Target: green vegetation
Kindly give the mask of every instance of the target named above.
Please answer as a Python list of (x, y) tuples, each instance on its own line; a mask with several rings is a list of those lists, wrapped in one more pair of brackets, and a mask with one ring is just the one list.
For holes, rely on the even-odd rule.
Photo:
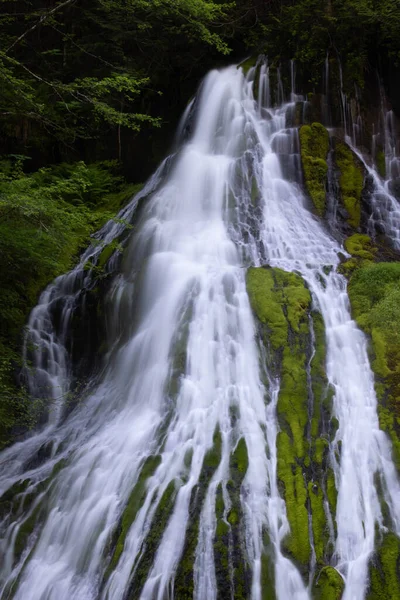
[[(281, 384), (277, 407), (280, 430), (277, 440), (278, 462), (278, 477), (281, 493), (285, 500), (291, 532), (283, 542), (283, 549), (295, 560), (306, 578), (311, 550), (309, 535), (309, 516), (310, 512), (314, 547), (318, 566), (322, 568), (326, 566), (332, 552), (329, 542), (329, 533), (325, 511), (325, 501), (329, 504), (333, 520), (336, 512), (336, 491), (333, 473), (328, 464), (328, 453), (329, 441), (335, 434), (336, 423), (332, 416), (332, 392), (328, 385), (325, 370), (326, 347), (324, 326), (321, 313), (311, 312), (311, 297), (301, 277), (295, 273), (288, 273), (276, 268), (249, 268), (247, 275), (247, 287), (251, 304), (259, 323), (259, 331), (266, 349), (270, 369), (279, 375)], [(314, 341), (312, 358), (310, 354), (312, 337)], [(309, 382), (313, 391), (310, 397)], [(313, 337), (310, 330), (311, 325), (313, 329)]]
[(340, 600), (342, 596), (344, 588), (344, 582), (340, 574), (333, 567), (327, 566), (322, 569), (318, 575), (314, 584), (313, 597), (316, 600)]
[(376, 165), (378, 172), (382, 178), (386, 178), (386, 159), (385, 154), (382, 149), (379, 149), (376, 155), (375, 159)]
[(394, 459), (400, 470), (400, 318), (400, 263), (376, 263), (366, 265), (356, 270), (350, 280), (348, 288), (353, 315), (360, 327), (371, 337), (373, 353), (372, 367), (377, 377), (376, 385), (379, 401), (378, 408), (381, 428), (390, 435), (393, 445)]
[(400, 598), (400, 540), (394, 533), (386, 533), (372, 561), (372, 565), (370, 573), (370, 588), (367, 597), (368, 600), (388, 600)]
[(335, 147), (335, 162), (340, 171), (340, 177), (339, 184), (343, 204), (348, 214), (348, 222), (351, 226), (356, 228), (360, 226), (361, 212), (361, 195), (364, 183), (364, 177), (363, 168), (360, 162), (351, 150), (346, 144), (337, 141)]
[(189, 517), (184, 546), (180, 562), (177, 571), (174, 584), (174, 592), (176, 600), (189, 600), (193, 599), (194, 583), (193, 571), (198, 538), (200, 515), (210, 482), (221, 461), (222, 443), (222, 437), (218, 428), (213, 435), (213, 446), (207, 452), (204, 458), (200, 477), (198, 483), (192, 491), (189, 508)]
[(306, 188), (319, 215), (323, 216), (326, 206), (326, 182), (328, 167), (326, 160), (329, 148), (329, 136), (327, 130), (319, 123), (313, 123), (311, 126), (307, 125), (302, 126), (299, 132), (301, 148), (301, 157)]
[(378, 250), (377, 246), (374, 246), (370, 237), (364, 234), (360, 234), (356, 233), (347, 238), (344, 243), (345, 249), (352, 256), (340, 264), (337, 271), (348, 278), (353, 274), (355, 270), (363, 266), (370, 264), (375, 260)]
[(226, 486), (226, 492), (229, 498), (229, 512), (225, 506), (221, 483), (217, 488), (215, 509), (217, 522), (214, 543), (214, 555), (218, 593), (222, 597), (232, 597), (236, 600), (243, 600), (249, 596), (251, 585), (251, 576), (245, 550), (243, 513), (241, 505), (241, 488), (248, 466), (248, 454), (245, 440), (241, 438), (230, 458), (229, 468), (230, 472), (230, 478)]
[(154, 560), (159, 544), (172, 512), (173, 506), (176, 498), (178, 486), (176, 481), (172, 479), (159, 499), (153, 501), (158, 503), (152, 519), (151, 525), (144, 542), (142, 550), (137, 563), (134, 568), (134, 576), (130, 585), (127, 597), (138, 598), (144, 585)]
[(310, 292), (305, 288), (302, 278), (294, 273), (288, 273), (276, 268), (249, 268), (247, 275), (247, 287), (251, 304), (260, 323), (265, 325), (263, 332), (264, 343), (267, 348), (271, 348), (275, 367), (281, 374), (281, 385), (277, 408), (279, 422), (281, 429), (277, 439), (278, 461), (278, 477), (286, 503), (287, 513), (292, 532), (284, 542), (284, 546), (289, 553), (306, 568), (310, 555), (307, 502), (308, 494), (303, 475), (304, 462), (306, 458), (306, 428), (308, 420), (306, 357), (308, 334), (308, 314), (311, 302)]
[(114, 535), (114, 540), (116, 537), (115, 547), (105, 577), (107, 578), (111, 572), (115, 569), (123, 550), (126, 537), (130, 527), (134, 521), (138, 512), (144, 501), (147, 490), (147, 483), (149, 479), (154, 473), (161, 462), (161, 456), (150, 456), (143, 465), (138, 480), (131, 493)]
[(30, 311), (36, 304), (41, 291), (57, 276), (69, 270), (77, 259), (79, 252), (89, 243), (89, 235), (116, 213), (108, 211), (110, 205), (115, 212), (130, 198), (136, 186), (127, 185), (119, 173), (116, 161), (87, 165), (82, 162), (71, 164), (63, 164), (49, 168), (44, 168), (31, 174), (25, 174), (22, 169), (23, 157), (13, 157), (1, 163), (0, 184), (0, 252), (2, 259), (0, 282), (0, 445), (8, 443), (15, 424), (21, 430), (34, 424), (40, 410), (40, 403), (33, 403), (22, 390), (15, 387), (12, 373), (20, 366), (21, 333)]

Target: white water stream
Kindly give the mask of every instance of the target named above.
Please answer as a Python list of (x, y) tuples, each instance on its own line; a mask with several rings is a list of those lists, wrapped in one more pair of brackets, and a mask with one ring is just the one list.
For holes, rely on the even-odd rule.
[[(338, 491), (335, 563), (346, 582), (344, 600), (364, 600), (370, 557), (374, 548), (375, 524), (382, 526), (382, 515), (373, 477), (380, 472), (396, 533), (400, 533), (399, 483), (391, 460), (388, 439), (379, 429), (372, 371), (368, 363), (366, 339), (351, 320), (345, 279), (335, 272), (341, 247), (313, 215), (300, 187), (297, 130), (286, 128), (286, 116), (292, 105), (268, 108), (270, 90), (268, 68), (261, 68), (259, 95), (265, 106), (259, 107), (253, 99), (251, 70), (246, 80), (240, 70), (232, 67), (208, 74), (197, 102), (194, 131), (175, 156), (170, 174), (147, 201), (124, 258), (123, 273), (112, 288), (113, 321), (125, 340), (110, 353), (104, 379), (58, 428), (55, 421), (47, 438), (55, 441), (49, 461), (21, 476), (16, 452), (42, 442), (43, 433), (4, 452), (0, 483), (4, 489), (29, 476), (32, 490), (43, 484), (24, 520), (41, 504), (43, 516), (20, 560), (13, 564), (14, 543), (23, 519), (5, 521), (1, 598), (8, 598), (11, 588), (17, 600), (122, 600), (127, 596), (133, 569), (138, 564), (161, 497), (172, 481), (177, 484), (173, 507), (139, 596), (141, 600), (172, 599), (174, 579), (184, 545), (191, 495), (200, 478), (205, 455), (212, 446), (215, 430), (221, 433), (221, 460), (211, 479), (201, 512), (194, 570), (194, 599), (213, 600), (218, 596), (213, 554), (216, 488), (229, 480), (229, 458), (241, 437), (246, 441), (249, 463), (241, 491), (247, 553), (252, 574), (251, 599), (262, 600), (260, 573), (264, 533), (267, 529), (274, 553), (277, 600), (309, 600), (310, 594), (294, 564), (281, 554), (280, 542), (289, 530), (284, 503), (279, 493), (276, 472), (277, 400), (280, 382), (272, 381), (268, 393), (262, 384), (254, 323), (245, 286), (246, 266), (268, 264), (301, 273), (311, 290), (314, 304), (324, 317), (327, 341), (327, 376), (334, 389), (334, 412), (340, 424), (330, 454)], [(109, 539), (147, 458), (159, 454), (160, 462), (148, 480), (145, 498), (129, 531), (117, 566), (103, 585)], [(257, 213), (251, 202), (251, 185), (235, 186), (235, 172), (245, 162), (254, 174), (262, 201)], [(67, 463), (50, 479), (51, 468), (63, 457)], [(58, 373), (50, 373), (51, 384), (65, 388)], [(37, 308), (31, 319), (32, 328), (41, 312)], [(334, 267), (327, 276), (322, 268), (327, 266)], [(281, 163), (289, 175), (284, 179)], [(238, 417), (232, 422), (232, 409)]]

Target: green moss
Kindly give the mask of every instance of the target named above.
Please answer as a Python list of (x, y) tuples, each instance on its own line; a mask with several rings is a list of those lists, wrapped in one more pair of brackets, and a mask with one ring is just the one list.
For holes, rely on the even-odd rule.
[(238, 69), (241, 68), (245, 77), (248, 73), (248, 72), (251, 68), (256, 66), (257, 60), (257, 56), (251, 56), (237, 66)]
[(177, 492), (176, 480), (172, 480), (168, 485), (159, 501), (153, 517), (151, 526), (145, 539), (142, 551), (134, 572), (134, 576), (130, 585), (127, 597), (138, 598), (147, 578), (153, 563), (158, 548), (172, 511)]
[[(269, 341), (275, 351), (284, 347), (288, 344), (289, 326), (296, 333), (304, 332), (305, 319), (310, 303), (310, 295), (300, 276), (275, 268), (250, 268), (247, 272), (246, 283), (251, 305), (259, 321), (267, 326)], [(286, 312), (285, 316), (284, 307)]]
[(276, 600), (275, 581), (275, 571), (273, 558), (268, 552), (268, 554), (264, 552), (261, 559), (261, 586), (262, 600)]
[(319, 123), (314, 123), (311, 125), (305, 125), (301, 127), (299, 132), (301, 151), (301, 158), (306, 188), (320, 217), (324, 214), (326, 207), (326, 182), (328, 170), (328, 166), (326, 160), (329, 149), (329, 135), (326, 129)]
[(229, 511), (225, 506), (221, 483), (217, 488), (215, 509), (216, 513), (217, 524), (214, 542), (214, 552), (218, 597), (225, 598), (231, 597), (238, 600), (243, 600), (249, 596), (251, 585), (251, 575), (247, 558), (245, 545), (243, 515), (240, 496), (242, 483), (248, 467), (248, 454), (245, 441), (242, 437), (231, 455), (229, 464), (230, 478), (225, 489), (229, 498)]
[(337, 500), (337, 491), (335, 483), (335, 479), (334, 474), (332, 469), (329, 469), (327, 474), (326, 481), (326, 492), (330, 510), (332, 516), (335, 516), (336, 512)]
[(308, 486), (312, 517), (312, 526), (314, 543), (314, 547), (316, 558), (318, 564), (323, 564), (325, 549), (329, 540), (329, 535), (326, 518), (324, 507), (324, 496), (322, 488), (315, 482), (309, 482)]
[(378, 411), (381, 428), (391, 436), (396, 465), (400, 470), (400, 309), (400, 263), (377, 263), (363, 266), (354, 273), (350, 280), (348, 289), (353, 315), (359, 325), (371, 338), (373, 355), (372, 366), (376, 376), (377, 392), (380, 406)]
[(145, 462), (140, 473), (138, 480), (131, 493), (126, 506), (123, 512), (115, 534), (116, 540), (115, 547), (106, 574), (106, 579), (117, 565), (123, 550), (127, 533), (144, 501), (147, 490), (147, 481), (154, 473), (161, 462), (160, 456), (151, 456)]
[(382, 178), (386, 178), (386, 159), (385, 154), (382, 149), (379, 149), (376, 154), (375, 160), (378, 173)]
[(342, 577), (333, 567), (327, 566), (322, 569), (319, 573), (314, 584), (313, 591), (313, 596), (314, 600), (341, 600), (344, 589), (344, 582)]
[(104, 267), (105, 265), (108, 261), (115, 250), (115, 245), (111, 243), (107, 245), (106, 245), (101, 252), (98, 258), (98, 262), (97, 263), (99, 267)]
[(348, 214), (348, 223), (353, 227), (359, 227), (361, 218), (361, 198), (364, 182), (364, 174), (362, 165), (358, 159), (351, 150), (347, 144), (337, 141), (335, 148), (335, 162), (340, 172), (340, 176), (339, 183), (342, 200)]
[(215, 511), (217, 524), (214, 541), (214, 556), (218, 594), (222, 597), (231, 597), (231, 593), (233, 588), (233, 582), (231, 577), (230, 554), (231, 539), (230, 538), (230, 523), (227, 522), (225, 516), (225, 506), (223, 498), (222, 484), (219, 484), (216, 493), (216, 500)]
[[(213, 439), (213, 446), (207, 453), (204, 459), (198, 485), (192, 490), (189, 508), (189, 516), (188, 523), (183, 550), (177, 571), (174, 584), (174, 597), (177, 600), (192, 600), (194, 591), (194, 581), (193, 570), (194, 566), (196, 549), (198, 541), (199, 523), (201, 510), (205, 499), (210, 482), (214, 474), (220, 463), (222, 448), (222, 438), (219, 430), (216, 430)], [(222, 501), (222, 505), (216, 506), (216, 511), (217, 515), (223, 513), (223, 502), (222, 497), (217, 494), (218, 500)]]
[(240, 474), (244, 476), (247, 470), (248, 466), (248, 456), (247, 447), (244, 438), (241, 438), (238, 443), (234, 452), (231, 459), (231, 468), (236, 470), (237, 469)]
[(350, 254), (354, 257), (356, 257), (368, 260), (374, 260), (377, 250), (377, 249), (372, 243), (371, 239), (368, 235), (362, 234), (354, 234), (347, 238), (344, 243), (345, 248), (349, 254)]
[(398, 600), (400, 597), (400, 541), (398, 537), (392, 533), (388, 533), (384, 537), (382, 542), (372, 561), (370, 573), (370, 585), (369, 592), (367, 596), (367, 600)]
[(304, 466), (308, 458), (307, 452), (306, 431), (308, 420), (307, 354), (310, 336), (308, 316), (312, 299), (301, 277), (294, 273), (288, 273), (279, 269), (251, 268), (247, 274), (247, 287), (252, 307), (262, 326), (265, 346), (272, 349), (273, 367), (280, 374), (281, 384), (277, 407), (278, 418), (281, 430), (277, 438), (277, 471), (279, 483), (285, 500), (291, 530), (290, 534), (284, 541), (284, 547), (291, 556), (306, 569), (310, 555), (310, 548), (307, 505), (308, 493), (303, 474)]

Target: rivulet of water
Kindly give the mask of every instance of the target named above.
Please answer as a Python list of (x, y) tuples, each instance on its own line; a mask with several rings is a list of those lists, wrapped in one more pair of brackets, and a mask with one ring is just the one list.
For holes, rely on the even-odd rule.
[[(282, 554), (281, 543), (289, 528), (285, 505), (278, 488), (276, 439), (278, 431), (276, 408), (280, 382), (261, 372), (255, 328), (244, 279), (247, 266), (266, 264), (301, 273), (324, 320), (327, 344), (327, 377), (334, 391), (333, 404), (339, 427), (330, 452), (338, 493), (334, 563), (346, 582), (344, 600), (364, 600), (370, 559), (374, 546), (376, 526), (383, 527), (375, 475), (380, 474), (396, 531), (400, 534), (399, 484), (391, 461), (389, 441), (379, 429), (373, 377), (368, 361), (366, 339), (351, 319), (345, 279), (335, 271), (342, 249), (310, 210), (302, 189), (297, 130), (286, 125), (293, 102), (271, 108), (269, 72), (265, 65), (259, 69), (259, 99), (268, 105), (260, 106), (253, 97), (254, 68), (246, 77), (235, 67), (209, 73), (192, 108), (190, 133), (186, 132), (169, 171), (147, 198), (124, 254), (123, 267), (110, 292), (111, 321), (119, 333), (107, 358), (103, 377), (65, 420), (52, 423), (51, 435), (42, 433), (18, 445), (18, 451), (27, 457), (44, 437), (53, 447), (47, 460), (25, 471), (13, 447), (4, 453), (0, 482), (6, 490), (13, 484), (22, 503), (2, 518), (2, 599), (12, 596), (20, 600), (122, 600), (127, 599), (160, 600), (177, 598), (182, 563), (192, 542), (193, 597), (197, 600), (233, 597), (232, 588), (222, 596), (214, 542), (219, 518), (216, 507), (222, 494), (225, 524), (233, 500), (241, 514), (238, 551), (245, 554), (249, 598), (263, 599), (262, 574), (266, 536), (272, 549), (277, 600), (308, 600), (311, 593), (293, 562)], [(231, 495), (232, 457), (244, 443), (248, 462), (234, 501)], [(69, 370), (63, 365), (59, 373), (49, 373), (52, 386), (65, 388)], [(250, 177), (255, 181), (261, 202), (252, 203)], [(43, 330), (33, 312), (30, 329)], [(238, 168), (246, 184), (238, 189)], [(292, 82), (292, 100), (298, 100)]]

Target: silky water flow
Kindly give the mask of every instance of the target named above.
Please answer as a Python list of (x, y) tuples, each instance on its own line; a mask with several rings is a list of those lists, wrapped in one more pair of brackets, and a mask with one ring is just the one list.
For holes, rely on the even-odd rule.
[[(253, 96), (254, 68), (246, 76), (234, 66), (208, 74), (181, 130), (183, 139), (166, 174), (162, 168), (146, 187), (146, 198), (125, 253), (121, 275), (117, 276), (109, 293), (111, 333), (110, 348), (101, 380), (93, 384), (86, 398), (64, 419), (60, 405), (44, 430), (4, 451), (0, 458), (0, 483), (2, 493), (19, 485), (20, 510), (4, 516), (2, 523), (1, 597), (22, 600), (121, 600), (128, 598), (151, 600), (173, 599), (187, 533), (193, 520), (192, 501), (197, 489), (201, 490), (193, 555), (194, 599), (213, 600), (218, 590), (214, 551), (217, 494), (223, 494), (226, 520), (231, 502), (227, 491), (232, 455), (244, 439), (249, 463), (240, 487), (241, 527), (249, 568), (249, 595), (255, 600), (262, 599), (261, 574), (266, 533), (272, 547), (277, 600), (308, 600), (312, 593), (295, 566), (281, 551), (281, 541), (290, 530), (284, 502), (278, 489), (276, 440), (278, 432), (276, 409), (280, 381), (260, 369), (260, 351), (245, 282), (246, 267), (266, 264), (302, 274), (311, 292), (315, 309), (321, 312), (326, 328), (328, 380), (334, 390), (333, 407), (339, 426), (329, 452), (338, 492), (334, 564), (345, 580), (344, 600), (363, 600), (366, 592), (369, 560), (374, 549), (376, 526), (384, 527), (374, 476), (379, 473), (396, 534), (400, 533), (399, 487), (388, 440), (379, 427), (373, 377), (368, 360), (366, 339), (351, 319), (345, 279), (335, 271), (343, 248), (312, 213), (300, 187), (301, 177), (297, 130), (287, 127), (287, 115), (299, 98), (292, 89), (291, 102), (271, 109), (269, 67), (261, 66), (257, 100)], [(39, 352), (34, 363), (56, 397), (68, 388), (68, 362), (62, 336), (55, 339), (46, 312), (53, 295), (69, 295), (64, 319), (67, 328), (78, 276), (76, 270), (48, 288), (31, 317), (30, 330)], [(132, 491), (142, 497), (134, 506), (123, 540), (110, 561), (110, 542), (126, 505), (132, 502)], [(26, 468), (27, 460), (43, 443), (52, 441), (52, 454), (40, 465)], [(249, 180), (244, 174), (239, 187), (235, 173), (247, 164), (262, 201), (255, 213)], [(19, 549), (22, 530), (32, 518), (36, 524)], [(204, 475), (207, 458), (213, 450), (217, 458), (213, 470)], [(102, 238), (111, 241), (120, 231), (109, 224)], [(94, 246), (83, 259), (81, 265), (101, 251)], [(126, 209), (125, 217), (133, 213), (137, 200)], [(43, 361), (44, 347), (52, 359)]]

